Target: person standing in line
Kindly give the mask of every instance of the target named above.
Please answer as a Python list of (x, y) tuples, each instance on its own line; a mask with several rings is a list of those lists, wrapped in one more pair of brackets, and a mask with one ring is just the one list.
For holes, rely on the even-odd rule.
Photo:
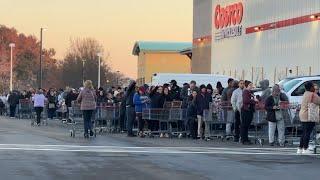
[(244, 82), (245, 81), (241, 80), (239, 82), (239, 88), (235, 90), (232, 94), (231, 98), (231, 102), (235, 115), (235, 124), (234, 122), (235, 128), (234, 126), (235, 131), (234, 142), (239, 142), (240, 136), (241, 117), (241, 111), (243, 100), (242, 101), (242, 96), (244, 88)]
[(257, 101), (254, 97), (254, 94), (252, 93), (253, 85), (250, 81), (245, 81), (245, 88), (243, 91), (243, 96), (242, 94), (243, 101), (243, 105), (241, 109), (241, 120), (242, 118), (240, 134), (241, 134), (241, 141), (243, 145), (249, 145), (253, 144), (249, 141), (248, 135), (248, 131), (250, 126), (253, 119), (253, 115), (255, 111), (255, 105)]
[(265, 103), (266, 99), (272, 95), (271, 87), (270, 89), (269, 86), (269, 80), (265, 79), (267, 80), (263, 80), (259, 82), (262, 92), (260, 98), (259, 96), (259, 101), (262, 101), (260, 102)]
[(9, 105), (10, 111), (10, 118), (14, 118), (16, 114), (17, 105), (19, 104), (19, 95), (15, 92), (10, 92), (9, 96), (8, 97), (8, 101), (7, 101)]
[(46, 97), (43, 94), (43, 90), (41, 89), (39, 89), (36, 93), (32, 99), (34, 103), (34, 108), (36, 112), (36, 122), (38, 126), (40, 126), (41, 118), (41, 113), (42, 113), (45, 106)]
[[(149, 96), (151, 100), (151, 108), (154, 109), (162, 109), (164, 105), (164, 101), (165, 101), (163, 94), (163, 87), (161, 86), (157, 86), (151, 91)], [(155, 131), (159, 130), (159, 121), (153, 120), (151, 120), (147, 123), (149, 124), (149, 128), (151, 131)]]
[(228, 87), (227, 87), (223, 90), (221, 99), (223, 107), (224, 120), (227, 122), (226, 125), (226, 136), (231, 136), (232, 123), (228, 122), (228, 118), (231, 119), (233, 118), (233, 115), (229, 114), (228, 116), (228, 110), (230, 113), (231, 99), (231, 94), (228, 99), (228, 93), (231, 89), (232, 92), (233, 84), (234, 80), (231, 78), (229, 78), (228, 81)]
[(265, 108), (267, 112), (267, 116), (266, 118), (268, 122), (269, 128), (269, 142), (270, 146), (274, 146), (275, 144), (275, 133), (277, 127), (278, 133), (278, 137), (279, 145), (282, 147), (286, 146), (285, 145), (285, 123), (284, 121), (286, 110), (281, 108), (280, 106), (281, 102), (288, 102), (288, 99), (286, 95), (281, 93), (281, 92), (280, 88), (278, 84), (274, 85), (272, 89), (272, 93), (265, 101)]
[(197, 111), (196, 102), (197, 92), (195, 89), (190, 96), (189, 96), (187, 112), (188, 124), (190, 136), (194, 139), (198, 138), (197, 137), (197, 123), (196, 125), (197, 119)]
[(48, 119), (52, 119), (51, 120), (54, 118), (56, 109), (56, 98), (57, 98), (55, 94), (53, 89), (51, 89), (53, 88), (49, 89), (49, 91), (47, 95), (48, 101)]
[(130, 137), (134, 137), (133, 131), (133, 127), (135, 119), (135, 107), (133, 102), (133, 98), (135, 93), (136, 86), (136, 82), (135, 81), (131, 81), (129, 86), (128, 87), (125, 97), (126, 101), (126, 109), (127, 127), (127, 136)]
[(221, 82), (219, 80), (216, 85), (216, 89), (218, 94), (221, 96), (224, 89)]
[(205, 85), (201, 85), (200, 88), (200, 92), (196, 97), (196, 103), (197, 113), (198, 127), (197, 138), (199, 139), (203, 137), (204, 135), (202, 126), (203, 124), (203, 116), (204, 110), (205, 110), (209, 109), (209, 105), (211, 101), (212, 103), (212, 98), (208, 95), (207, 90)]
[(164, 85), (163, 90), (164, 103), (167, 102), (172, 102), (173, 100), (170, 95), (170, 92), (169, 87), (165, 86)]
[(309, 144), (311, 133), (313, 130), (316, 124), (316, 122), (319, 122), (319, 115), (317, 119), (313, 119), (313, 117), (309, 117), (310, 113), (308, 112), (316, 111), (317, 108), (313, 107), (314, 106), (319, 106), (320, 104), (320, 98), (315, 92), (315, 88), (313, 83), (312, 82), (308, 82), (304, 85), (306, 90), (302, 98), (302, 102), (301, 107), (299, 114), (300, 119), (302, 126), (302, 134), (300, 139), (300, 143), (299, 147), (297, 151), (298, 154), (310, 154), (314, 153), (312, 151), (307, 148), (309, 148)]
[(177, 84), (177, 81), (176, 80), (172, 80), (170, 83), (170, 90), (169, 94), (170, 98), (174, 101), (178, 101), (182, 100), (180, 98), (180, 92), (181, 92), (180, 88)]
[(188, 83), (184, 83), (182, 89), (181, 88), (180, 98), (182, 101), (182, 108), (187, 108), (188, 104), (187, 105), (189, 94), (190, 85)]
[(89, 134), (92, 136), (94, 135), (92, 128), (92, 116), (95, 109), (96, 111), (96, 105), (97, 97), (93, 87), (92, 82), (91, 80), (86, 80), (84, 83), (84, 88), (80, 93), (77, 99), (77, 103), (78, 101), (81, 105), (80, 106), (81, 111), (83, 111), (84, 125), (84, 136), (85, 138), (89, 138)]
[(144, 119), (142, 119), (142, 113), (144, 109), (148, 108), (148, 103), (149, 105), (150, 101), (149, 97), (145, 95), (145, 89), (142, 85), (134, 96), (133, 98), (133, 102), (135, 107), (136, 117), (138, 121), (138, 127), (139, 131), (138, 133), (139, 137), (144, 137), (144, 132), (143, 134), (144, 126)]
[(124, 93), (126, 92), (122, 92), (120, 93), (121, 95), (120, 112), (120, 131), (123, 132), (126, 130), (126, 100), (124, 96)]

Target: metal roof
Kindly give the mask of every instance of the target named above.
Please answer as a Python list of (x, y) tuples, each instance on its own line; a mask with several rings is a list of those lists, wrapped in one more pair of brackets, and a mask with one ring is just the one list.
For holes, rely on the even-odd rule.
[(134, 55), (139, 55), (140, 52), (179, 52), (185, 49), (191, 48), (192, 47), (192, 43), (190, 42), (163, 42), (143, 41), (139, 41), (135, 43), (132, 53)]

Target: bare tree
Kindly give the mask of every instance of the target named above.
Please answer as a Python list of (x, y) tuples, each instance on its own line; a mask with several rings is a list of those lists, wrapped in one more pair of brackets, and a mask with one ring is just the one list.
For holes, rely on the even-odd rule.
[(110, 56), (109, 52), (105, 52), (103, 47), (97, 40), (90, 38), (79, 38), (75, 39), (70, 39), (70, 46), (62, 64), (61, 71), (64, 86), (78, 87), (82, 86), (82, 81), (87, 79), (92, 80), (95, 86), (99, 85), (98, 84), (98, 69), (99, 63), (97, 54), (100, 53), (104, 56), (101, 57), (101, 86), (105, 87), (111, 83), (115, 84), (118, 78), (117, 73), (113, 73), (108, 63)]

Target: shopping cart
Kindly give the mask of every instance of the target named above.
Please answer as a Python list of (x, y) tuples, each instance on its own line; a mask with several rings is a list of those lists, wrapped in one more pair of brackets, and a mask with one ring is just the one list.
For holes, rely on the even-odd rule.
[(288, 116), (284, 118), (285, 122), (286, 134), (286, 140), (288, 144), (295, 145), (299, 144), (300, 138), (298, 132), (301, 126), (299, 115), (300, 109), (300, 105), (296, 103), (290, 103), (287, 108), (288, 110)]
[(96, 133), (97, 132), (101, 134), (104, 133), (113, 133), (120, 132), (120, 130), (118, 126), (120, 124), (118, 123), (120, 116), (120, 110), (119, 106), (107, 106), (102, 105), (98, 106), (95, 114), (95, 118), (94, 121)]
[(33, 118), (33, 112), (32, 114), (33, 107), (32, 102), (30, 100), (26, 99), (21, 99), (19, 100), (18, 109), (18, 118), (20, 119), (25, 118), (29, 119)]
[(221, 103), (221, 101), (215, 101), (211, 103), (208, 110), (204, 110), (203, 118), (205, 125), (205, 138), (206, 140), (210, 140), (212, 138), (217, 138), (222, 140), (227, 139), (226, 134), (225, 127), (227, 123), (227, 119), (225, 117), (225, 112), (229, 112), (224, 110), (229, 107), (227, 106), (229, 105)]
[[(169, 116), (168, 121), (169, 127), (169, 131), (168, 131), (170, 135), (175, 137), (176, 135), (178, 138), (182, 138), (184, 136), (186, 136), (187, 130), (186, 132), (187, 115), (187, 111), (186, 109), (178, 108), (173, 108), (169, 109)], [(173, 128), (173, 124), (177, 125), (175, 127), (177, 128)]]
[[(84, 124), (82, 112), (80, 108), (80, 104), (74, 101), (73, 103), (72, 101), (72, 106), (70, 109), (69, 115), (70, 120), (67, 124), (69, 131), (71, 137), (75, 138), (76, 134), (84, 133)], [(96, 131), (94, 125), (96, 123), (92, 123), (92, 128), (94, 132), (94, 137), (96, 137)], [(95, 113), (94, 111), (93, 116), (92, 122), (94, 122), (95, 117)]]
[(162, 133), (169, 133), (169, 128), (168, 130), (169, 124), (170, 109), (162, 108), (157, 109), (156, 108), (152, 109), (144, 109), (142, 113), (142, 118), (147, 121), (155, 121), (158, 123), (159, 127), (157, 130), (151, 130), (148, 132), (146, 132), (149, 137), (154, 137), (155, 135), (159, 135)]

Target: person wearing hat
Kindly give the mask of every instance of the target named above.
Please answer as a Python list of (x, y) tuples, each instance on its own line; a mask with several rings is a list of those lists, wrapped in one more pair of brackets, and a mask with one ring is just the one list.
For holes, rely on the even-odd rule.
[(265, 108), (267, 112), (267, 116), (266, 118), (268, 122), (269, 128), (269, 142), (270, 146), (274, 146), (275, 144), (275, 132), (277, 127), (278, 133), (278, 141), (280, 146), (283, 147), (285, 146), (285, 124), (284, 120), (285, 114), (287, 111), (283, 109), (281, 109), (280, 104), (283, 102), (288, 102), (288, 97), (283, 93), (281, 93), (281, 89), (280, 88), (278, 84), (274, 85), (272, 89), (272, 93), (265, 101)]
[(243, 104), (241, 110), (241, 120), (242, 120), (241, 124), (241, 128), (240, 132), (241, 136), (241, 140), (242, 144), (246, 145), (250, 145), (252, 144), (249, 140), (248, 135), (248, 131), (252, 121), (255, 110), (255, 105), (257, 101), (254, 97), (254, 95), (252, 92), (253, 86), (252, 82), (248, 81), (245, 81), (245, 88), (243, 91), (242, 97), (243, 99)]
[(195, 106), (196, 104), (197, 112), (197, 117), (198, 125), (197, 138), (199, 139), (204, 136), (203, 129), (202, 130), (203, 120), (203, 116), (204, 110), (205, 110), (209, 109), (209, 105), (212, 100), (211, 96), (207, 93), (207, 90), (205, 85), (201, 85), (200, 87), (200, 91), (196, 97)]
[(133, 98), (133, 102), (135, 106), (136, 119), (138, 120), (138, 127), (139, 131), (138, 134), (140, 137), (144, 137), (143, 128), (144, 130), (144, 120), (142, 118), (142, 113), (144, 109), (148, 108), (148, 104), (150, 104), (150, 99), (145, 94), (145, 90), (144, 86), (141, 86), (138, 91), (134, 96)]

